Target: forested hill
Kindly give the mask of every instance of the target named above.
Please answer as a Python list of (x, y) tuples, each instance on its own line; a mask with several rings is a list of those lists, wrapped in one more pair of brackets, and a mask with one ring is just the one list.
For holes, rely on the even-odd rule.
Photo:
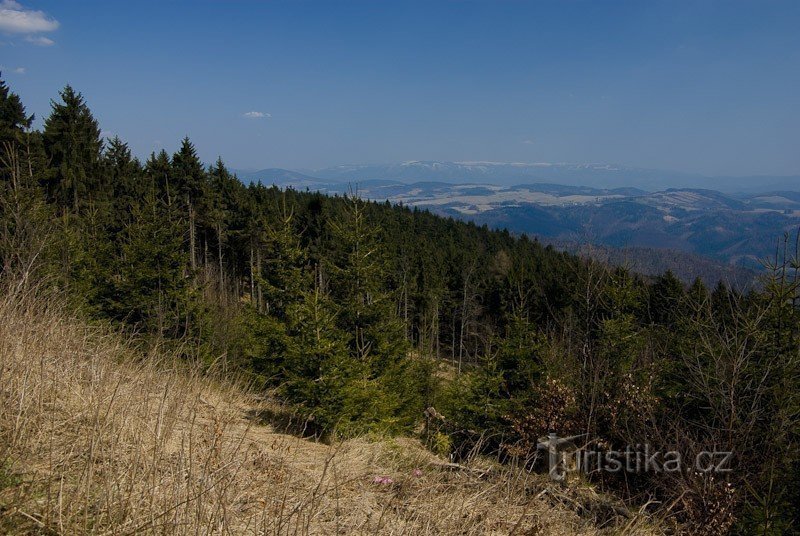
[[(396, 206), (241, 183), (220, 160), (206, 168), (187, 137), (172, 156), (162, 150), (140, 163), (119, 137), (104, 143), (99, 126), (81, 95), (66, 86), (40, 131), (30, 130), (31, 121), (18, 97), (3, 85), (3, 273), (37, 271), (45, 281), (69, 293), (76, 305), (95, 317), (109, 319), (162, 339), (179, 341), (210, 362), (221, 357), (282, 388), (287, 397), (309, 407), (319, 428), (326, 430), (345, 417), (364, 430), (374, 426), (400, 431), (412, 427), (424, 410), (428, 362), (405, 359), (412, 349), (420, 356), (450, 360), (459, 368), (478, 363), (496, 344), (513, 317), (546, 326), (575, 300), (576, 281), (585, 266), (574, 257), (505, 233)], [(335, 387), (317, 381), (328, 367), (337, 367)], [(357, 400), (333, 400), (341, 390)], [(356, 385), (366, 386), (359, 393), (347, 391)], [(387, 400), (383, 409), (374, 400)], [(407, 381), (419, 385), (409, 391)]]
[(632, 502), (651, 498), (642, 509), (671, 505), (662, 512), (698, 533), (710, 526), (717, 532), (778, 533), (797, 519), (800, 442), (800, 332), (798, 259), (787, 238), (759, 290), (743, 295), (720, 284), (711, 292), (698, 280), (687, 288), (671, 272), (650, 280), (561, 252), (522, 237), (385, 203), (242, 184), (220, 160), (206, 168), (187, 137), (172, 156), (162, 150), (140, 163), (119, 137), (103, 143), (100, 127), (80, 94), (66, 86), (38, 131), (18, 96), (0, 82), (0, 277), (16, 288), (68, 296), (78, 314), (135, 332), (137, 342), (170, 346), (214, 367), (245, 372), (263, 389), (289, 403), (308, 430), (327, 438), (371, 433), (390, 434), (419, 433), (432, 449), (457, 458), (472, 450), (527, 466), (537, 459), (538, 437), (547, 432), (588, 435), (597, 450), (647, 444), (652, 450), (677, 451), (688, 461), (711, 449), (736, 453), (731, 471), (586, 475), (593, 481)]

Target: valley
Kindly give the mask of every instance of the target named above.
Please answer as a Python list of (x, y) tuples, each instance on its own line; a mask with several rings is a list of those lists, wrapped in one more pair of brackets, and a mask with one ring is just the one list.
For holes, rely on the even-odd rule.
[[(547, 182), (516, 184), (482, 183), (474, 181), (483, 176), (509, 183), (509, 176), (460, 168), (454, 163), (442, 163), (438, 166), (427, 165), (428, 174), (436, 179), (406, 182), (391, 178), (367, 178), (382, 173), (389, 177), (424, 177), (418, 166), (412, 173), (408, 167), (356, 168), (317, 171), (323, 178), (286, 170), (267, 170), (243, 176), (267, 184), (339, 195), (355, 194), (364, 199), (390, 202), (521, 234), (527, 234), (567, 251), (595, 254), (600, 250), (614, 263), (640, 267), (640, 272), (655, 275), (668, 269), (682, 273), (682, 279), (688, 282), (696, 277), (748, 284), (752, 281), (787, 233), (792, 236), (800, 226), (800, 192), (790, 191), (727, 192), (697, 188), (670, 188), (652, 191), (630, 186), (605, 187), (564, 185)], [(613, 183), (617, 180), (608, 176), (627, 176), (621, 170), (608, 166), (573, 165), (554, 174), (589, 184)], [(775, 183), (790, 187), (792, 176)], [(523, 179), (532, 167), (518, 167)], [(464, 180), (452, 180), (456, 171), (463, 173)], [(505, 164), (500, 169), (514, 168), (514, 164)], [(625, 250), (612, 254), (610, 248)], [(675, 261), (677, 251), (681, 262)]]

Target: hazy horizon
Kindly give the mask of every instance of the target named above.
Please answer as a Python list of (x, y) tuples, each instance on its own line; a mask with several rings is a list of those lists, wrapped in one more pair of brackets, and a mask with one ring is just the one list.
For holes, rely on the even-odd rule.
[(150, 2), (122, 4), (3, 0), (0, 4), (0, 44), (2, 73), (40, 123), (49, 113), (49, 102), (67, 82), (83, 93), (107, 136), (120, 135), (140, 158), (163, 148), (172, 153), (187, 134), (207, 163), (221, 156), (234, 169), (318, 169), (348, 163), (386, 163), (412, 160), (607, 163), (712, 176), (800, 175), (797, 127), (800, 122), (800, 2), (620, 2), (615, 4), (515, 2), (409, 2), (400, 4), (356, 2), (338, 5), (314, 1), (298, 3)]
[(642, 167), (615, 162), (593, 161), (572, 161), (566, 162), (526, 161), (454, 160), (433, 159), (427, 160), (417, 159), (400, 161), (381, 161), (341, 162), (319, 167), (286, 167), (269, 165), (252, 167), (240, 167), (230, 163), (231, 169), (241, 172), (249, 173), (267, 170), (280, 169), (305, 174), (338, 168), (355, 167), (395, 166), (418, 163), (446, 163), (470, 165), (508, 165), (531, 166), (607, 166), (620, 169), (652, 171), (721, 179), (732, 177), (741, 178), (754, 177), (785, 177), (789, 178), (800, 177), (800, 173), (771, 174), (773, 173), (708, 174), (678, 169)]

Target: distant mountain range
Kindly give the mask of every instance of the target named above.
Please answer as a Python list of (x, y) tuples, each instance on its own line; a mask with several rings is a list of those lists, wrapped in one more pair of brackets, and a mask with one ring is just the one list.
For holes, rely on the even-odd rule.
[(321, 183), (340, 182), (358, 182), (376, 180), (391, 180), (405, 182), (436, 181), (454, 183), (486, 183), (505, 186), (526, 183), (546, 183), (569, 184), (606, 189), (610, 188), (631, 187), (652, 191), (674, 188), (697, 188), (712, 189), (729, 193), (775, 190), (800, 190), (800, 176), (768, 176), (712, 177), (688, 173), (628, 167), (606, 164), (467, 162), (410, 161), (397, 164), (373, 165), (346, 165), (314, 170), (298, 170), (268, 169), (251, 172), (238, 172), (242, 179), (269, 182), (286, 180), (288, 174), (297, 175), (304, 180)]
[[(774, 253), (777, 241), (800, 228), (800, 177), (738, 177), (730, 180), (595, 164), (527, 164), (476, 162), (408, 162), (383, 166), (341, 166), (307, 172), (273, 169), (239, 174), (239, 178), (303, 190), (308, 189), (331, 194), (356, 193), (362, 198), (403, 204), (497, 228), (534, 235), (562, 249), (604, 259), (613, 264), (626, 264), (640, 273), (655, 274), (670, 268), (687, 281), (699, 275), (712, 283), (719, 278), (745, 285), (762, 267), (762, 260)], [(720, 184), (716, 189), (697, 187), (706, 184)], [(572, 187), (558, 183), (562, 181), (575, 183)], [(665, 183), (674, 187), (658, 188)]]
[[(361, 197), (377, 200), (384, 200), (427, 209), (439, 214), (564, 242), (610, 246), (618, 248), (645, 248), (670, 249), (706, 256), (726, 264), (759, 270), (762, 260), (774, 252), (776, 243), (785, 233), (795, 232), (800, 226), (800, 192), (779, 192), (731, 195), (711, 190), (691, 189), (670, 189), (651, 193), (631, 188), (602, 189), (548, 184), (534, 184), (509, 186), (433, 183), (407, 184), (368, 183), (360, 187), (358, 193)], [(345, 189), (340, 183), (328, 189), (328, 193), (341, 193)]]

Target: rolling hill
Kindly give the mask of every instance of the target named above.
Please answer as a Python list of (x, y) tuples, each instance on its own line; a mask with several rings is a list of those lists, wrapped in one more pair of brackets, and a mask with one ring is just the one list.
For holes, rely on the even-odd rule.
[[(410, 162), (384, 166), (341, 166), (305, 173), (274, 169), (246, 174), (245, 178), (302, 190), (308, 189), (333, 194), (355, 193), (364, 198), (413, 206), (439, 214), (539, 237), (545, 241), (562, 245), (569, 251), (595, 252), (601, 249), (583, 247), (589, 243), (605, 250), (603, 256), (613, 264), (627, 263), (647, 274), (672, 269), (687, 281), (699, 276), (710, 281), (751, 281), (785, 235), (800, 229), (800, 193), (786, 189), (730, 193), (737, 185), (752, 184), (754, 179), (745, 177), (726, 182), (725, 191), (694, 187), (648, 190), (643, 187), (665, 182), (712, 183), (717, 179), (604, 165), (584, 164), (510, 164), (483, 162)], [(784, 177), (774, 181), (757, 181), (765, 188), (774, 183), (791, 188), (800, 183), (796, 177)], [(564, 185), (551, 181), (560, 178), (574, 180), (576, 185)], [(612, 253), (609, 248), (623, 249)]]

